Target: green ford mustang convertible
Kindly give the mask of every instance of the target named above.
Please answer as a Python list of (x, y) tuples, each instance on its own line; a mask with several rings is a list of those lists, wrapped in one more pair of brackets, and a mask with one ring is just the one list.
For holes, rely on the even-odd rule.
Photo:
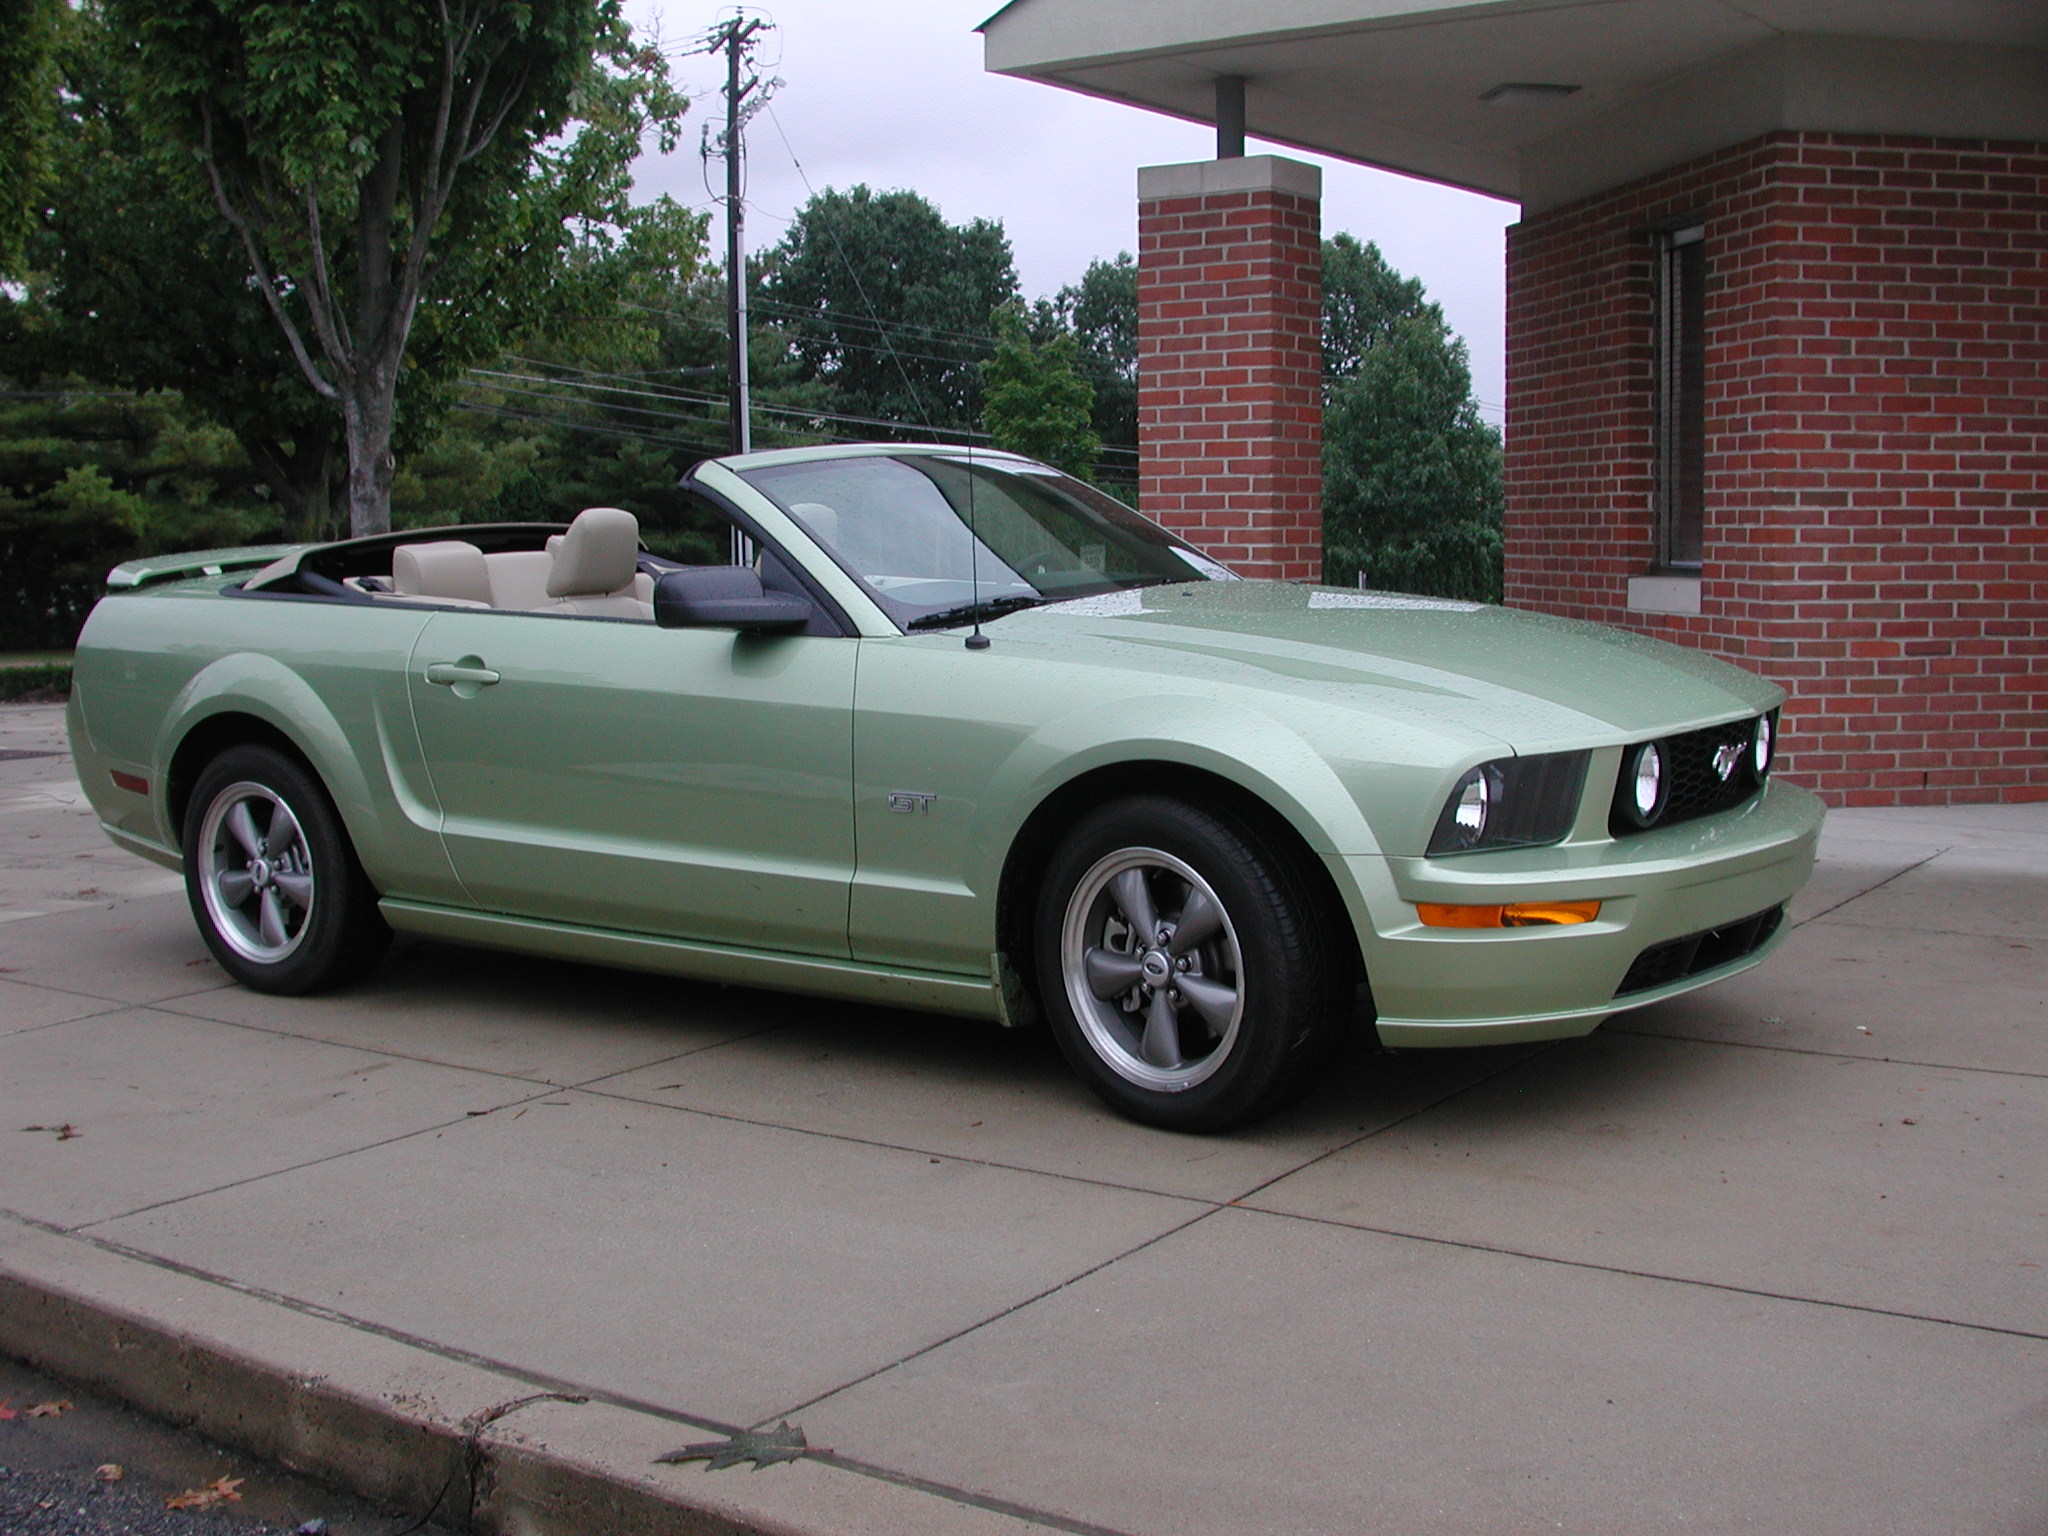
[(69, 732), (81, 781), (115, 842), (185, 873), (194, 916), (220, 964), (249, 987), (292, 994), (334, 985), (374, 964), (391, 932), (1021, 1023), (1042, 1016), (1081, 1076), (1119, 1111), (1161, 1126), (1213, 1130), (1268, 1111), (1298, 1085), (1331, 1037), (1368, 1019), (1391, 1048), (1579, 1036), (1617, 1010), (1669, 997), (1758, 963), (1784, 935), (1784, 905), (1809, 875), (1823, 810), (1812, 796), (1769, 777), (1780, 690), (1717, 660), (1628, 634), (1481, 604), (1244, 580), (1089, 487), (1013, 455), (896, 445), (761, 453), (700, 464), (683, 489), (730, 529), (731, 561), (691, 567), (648, 553), (630, 513), (591, 508), (569, 524), (445, 528), (301, 547), (209, 552), (117, 568), (78, 645)]

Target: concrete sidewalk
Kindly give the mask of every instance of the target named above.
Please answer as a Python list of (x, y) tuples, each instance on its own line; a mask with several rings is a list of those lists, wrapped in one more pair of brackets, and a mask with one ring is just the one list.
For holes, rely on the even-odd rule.
[[(172, 878), (103, 842), (61, 756), (8, 756), (0, 772), (0, 1343), (384, 1495), (502, 1530), (1108, 1531), (1132, 1533), (2029, 1532), (2048, 1526), (2048, 805), (1836, 813), (1788, 945), (1758, 972), (1553, 1047), (1351, 1058), (1288, 1116), (1229, 1138), (1180, 1138), (1117, 1121), (1072, 1082), (1047, 1040), (960, 1023), (418, 944), (398, 948), (372, 983), (321, 999), (271, 999), (221, 983)], [(832, 1454), (757, 1472), (654, 1465), (660, 1451), (786, 1417)], [(60, 710), (0, 709), (0, 753), (62, 752)]]

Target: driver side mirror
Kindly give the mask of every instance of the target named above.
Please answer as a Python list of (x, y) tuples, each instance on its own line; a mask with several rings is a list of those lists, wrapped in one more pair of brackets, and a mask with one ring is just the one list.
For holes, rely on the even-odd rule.
[(666, 628), (703, 627), (729, 628), (749, 633), (785, 632), (805, 627), (814, 615), (808, 597), (764, 590), (758, 573), (746, 567), (701, 567), (667, 572), (655, 582), (653, 603), (656, 625)]

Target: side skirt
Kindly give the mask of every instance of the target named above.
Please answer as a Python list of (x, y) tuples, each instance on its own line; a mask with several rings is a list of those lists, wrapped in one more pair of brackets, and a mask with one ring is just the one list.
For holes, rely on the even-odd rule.
[(378, 906), (392, 929), (441, 940), (665, 974), (992, 1020), (999, 1018), (999, 1000), (991, 980), (884, 968), (856, 963), (551, 923), (386, 898)]

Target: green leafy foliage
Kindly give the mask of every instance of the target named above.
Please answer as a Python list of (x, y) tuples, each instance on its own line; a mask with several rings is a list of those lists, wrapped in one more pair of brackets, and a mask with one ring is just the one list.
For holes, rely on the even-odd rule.
[(578, 235), (602, 248), (606, 230), (627, 223), (630, 164), (646, 131), (672, 146), (682, 110), (659, 51), (634, 46), (616, 0), (464, 0), (439, 8), (396, 0), (339, 0), (314, 7), (271, 0), (99, 0), (116, 38), (134, 57), (125, 85), (145, 140), (200, 173), (309, 387), (338, 408), (348, 451), (351, 527), (369, 533), (388, 524), (400, 387), (429, 388), (468, 360), (492, 354), (592, 269), (564, 259)]
[(49, 127), (56, 117), (59, 99), (55, 49), (68, 12), (64, 0), (0, 0), (0, 277), (18, 273), (46, 165)]
[(1394, 272), (1375, 247), (1341, 234), (1325, 244), (1324, 278), (1325, 410), (1323, 460), (1324, 577), (1345, 586), (1363, 577), (1372, 587), (1493, 602), (1501, 597), (1501, 446), (1498, 433), (1478, 416), (1465, 344), (1451, 332), (1438, 306), (1425, 300), (1421, 283)]
[(848, 191), (825, 190), (802, 205), (782, 241), (765, 254), (758, 282), (763, 321), (783, 328), (797, 381), (830, 384), (837, 412), (926, 429), (974, 429), (982, 416), (980, 361), (990, 353), (989, 318), (994, 309), (1015, 299), (1018, 286), (1007, 239), (998, 223), (980, 218), (962, 226), (949, 225), (934, 206), (913, 191), (876, 193), (859, 185)]
[(308, 388), (272, 316), (248, 285), (245, 254), (189, 168), (148, 153), (126, 104), (128, 61), (93, 9), (77, 12), (60, 51), (66, 97), (52, 133), (46, 214), (28, 248), (31, 277), (21, 301), (0, 300), (0, 370), (24, 384), (82, 376), (129, 391), (176, 390), (231, 429), (249, 460), (260, 467), (295, 533), (310, 537), (329, 526), (340, 498), (343, 460), (340, 416)]
[(265, 541), (279, 536), (280, 511), (229, 431), (173, 393), (147, 396), (81, 389), (0, 394), (0, 650), (70, 647), (111, 566), (141, 554)]
[(1054, 302), (1059, 314), (1074, 336), (1078, 349), (1078, 372), (1094, 391), (1090, 422), (1103, 444), (1135, 450), (1137, 445), (1137, 269), (1130, 253), (1119, 253), (1114, 259), (1092, 261), (1078, 283), (1061, 288)]
[(1077, 370), (1079, 347), (1074, 334), (1061, 328), (1041, 342), (1029, 335), (1022, 307), (1012, 304), (997, 309), (992, 317), (996, 336), (996, 353), (981, 364), (985, 390), (984, 420), (993, 445), (1032, 457), (1081, 478), (1089, 478), (1103, 442), (1090, 424), (1094, 390)]
[(1324, 242), (1322, 254), (1322, 331), (1326, 385), (1355, 376), (1374, 345), (1388, 338), (1401, 320), (1442, 314), (1427, 301), (1421, 280), (1403, 276), (1384, 259), (1377, 246), (1342, 231)]
[(45, 663), (39, 664), (0, 666), (0, 701), (43, 702), (57, 702), (69, 695), (73, 668), (67, 663)]

